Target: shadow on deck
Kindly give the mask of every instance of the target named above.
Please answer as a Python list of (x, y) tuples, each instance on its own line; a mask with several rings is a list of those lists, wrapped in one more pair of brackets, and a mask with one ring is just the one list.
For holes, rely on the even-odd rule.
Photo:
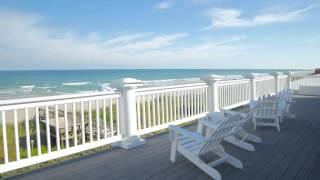
[[(285, 119), (281, 126), (281, 131), (279, 134), (275, 128), (259, 128), (255, 134), (259, 135), (262, 139), (264, 143), (255, 145), (256, 152), (248, 152), (226, 143), (223, 144), (227, 152), (240, 159), (244, 165), (244, 169), (240, 170), (224, 164), (216, 167), (224, 179), (256, 179), (320, 179), (320, 97), (312, 97), (298, 96), (294, 99), (298, 101), (291, 107), (291, 111), (296, 115), (296, 119)], [(130, 150), (115, 148), (61, 163), (10, 178), (15, 179), (70, 179), (160, 179), (210, 179), (207, 175), (182, 156), (178, 156), (176, 164), (171, 163), (169, 160), (170, 145), (167, 133), (148, 138), (146, 145)], [(247, 127), (248, 131), (252, 131), (251, 125)], [(195, 129), (195, 126), (191, 126), (190, 129)]]

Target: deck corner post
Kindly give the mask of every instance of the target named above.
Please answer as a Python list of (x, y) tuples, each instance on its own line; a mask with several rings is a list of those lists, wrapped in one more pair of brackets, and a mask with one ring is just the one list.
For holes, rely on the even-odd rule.
[(212, 74), (206, 77), (202, 78), (201, 79), (208, 84), (208, 97), (207, 95), (208, 101), (208, 111), (211, 112), (217, 112), (219, 111), (219, 107), (218, 90), (218, 83), (223, 77), (224, 76), (220, 76)]
[(275, 80), (275, 94), (279, 93), (280, 91), (280, 83), (279, 76), (282, 74), (279, 72), (275, 72), (271, 74), (274, 76)]
[(136, 89), (141, 86), (143, 86), (143, 82), (139, 80), (131, 78), (125, 78), (113, 82), (111, 85), (115, 87), (119, 90), (121, 94), (120, 97), (119, 112), (120, 130), (122, 137), (122, 139), (119, 145), (123, 148), (125, 149), (129, 149), (145, 144), (145, 141), (138, 136), (137, 131), (137, 119), (136, 98)]
[(291, 80), (293, 73), (292, 71), (289, 71), (286, 73), (287, 77), (287, 87), (285, 88), (290, 89), (292, 88), (292, 86)]
[(257, 99), (256, 94), (256, 82), (255, 78), (257, 77), (255, 74), (251, 73), (250, 74), (243, 76), (246, 78), (250, 79), (250, 100), (254, 101), (255, 100)]

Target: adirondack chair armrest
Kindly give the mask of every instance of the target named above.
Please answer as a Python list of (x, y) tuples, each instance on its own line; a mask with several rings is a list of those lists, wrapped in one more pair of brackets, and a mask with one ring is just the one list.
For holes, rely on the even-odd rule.
[(243, 117), (245, 117), (249, 114), (237, 111), (222, 109), (220, 110), (226, 114), (230, 114), (233, 115), (238, 114), (242, 116)]
[(174, 125), (170, 125), (169, 127), (170, 133), (174, 133), (186, 136), (194, 140), (201, 142), (205, 142), (207, 140), (204, 137), (197, 133), (191, 132), (184, 129), (180, 127)]

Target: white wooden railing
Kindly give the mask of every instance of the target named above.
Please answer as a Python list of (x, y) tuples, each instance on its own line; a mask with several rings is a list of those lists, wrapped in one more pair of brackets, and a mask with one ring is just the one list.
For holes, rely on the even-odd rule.
[(71, 96), (70, 95), (45, 98), (37, 98), (7, 101), (2, 102), (0, 107), (1, 117), (2, 142), (1, 146), (3, 161), (0, 167), (0, 173), (23, 167), (45, 161), (68, 155), (89, 149), (112, 143), (121, 140), (119, 124), (118, 104), (120, 95), (117, 93), (91, 93), (91, 94)]
[(279, 80), (278, 91), (280, 91), (286, 89), (288, 86), (288, 75), (279, 75)]
[(298, 91), (301, 85), (302, 86), (318, 86), (319, 88), (320, 84), (320, 76), (314, 75), (302, 76), (304, 75), (295, 75), (297, 76), (292, 76), (291, 79), (291, 87), (293, 90), (297, 90)]
[(153, 82), (151, 86), (145, 86), (143, 81), (130, 78), (114, 81), (111, 85), (116, 90), (108, 92), (93, 93), (36, 98), (5, 101), (0, 101), (0, 148), (0, 173), (1, 173), (75, 153), (89, 149), (113, 143), (127, 149), (144, 144), (144, 140), (140, 136), (167, 128), (170, 124), (179, 124), (195, 120), (204, 117), (207, 113), (217, 111), (222, 108), (230, 109), (247, 104), (250, 100), (254, 100), (261, 96), (276, 93), (287, 88), (298, 89), (300, 85), (320, 85), (320, 78), (299, 71), (298, 75), (291, 73), (284, 74), (276, 73), (269, 75), (251, 75), (244, 78), (232, 79), (212, 75), (197, 81), (178, 83), (180, 84), (163, 85)]
[(240, 80), (231, 80), (218, 82), (218, 100), (219, 108), (222, 108), (229, 109), (243, 105), (249, 102), (251, 98), (250, 95), (250, 89), (251, 91), (250, 83), (250, 79), (242, 79)]
[(275, 78), (272, 76), (269, 76), (265, 77), (259, 77), (255, 79), (256, 93), (256, 97), (259, 97), (268, 94), (274, 94), (276, 92), (275, 87)]
[(171, 124), (178, 124), (183, 123), (197, 119), (202, 117), (206, 115), (207, 111), (207, 88), (208, 86), (204, 83), (198, 83), (196, 84), (190, 84), (170, 86), (137, 89), (136, 97), (138, 134), (140, 135), (152, 132), (166, 128)]

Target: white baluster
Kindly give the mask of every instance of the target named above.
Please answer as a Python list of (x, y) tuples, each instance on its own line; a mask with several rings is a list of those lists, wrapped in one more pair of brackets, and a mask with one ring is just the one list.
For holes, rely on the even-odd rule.
[(107, 125), (106, 110), (106, 99), (103, 99), (103, 123), (104, 135), (104, 139), (108, 138), (107, 137)]
[(150, 100), (150, 96), (148, 93), (147, 98), (147, 106), (148, 110), (147, 108), (148, 112), (148, 126), (151, 127), (152, 127), (151, 122), (151, 113)]
[(64, 104), (64, 116), (65, 132), (65, 148), (68, 149), (69, 147), (69, 135), (68, 120), (68, 109), (67, 104)]
[(1, 112), (2, 116), (2, 128), (3, 144), (3, 149), (4, 163), (7, 164), (8, 162), (8, 147), (7, 140), (6, 125), (6, 112), (4, 111)]
[(143, 127), (146, 128), (147, 128), (146, 119), (146, 115), (145, 100), (145, 95), (142, 95), (142, 109), (143, 123)]
[(97, 133), (96, 131), (97, 135), (97, 140), (100, 140), (100, 113), (99, 108), (100, 110), (99, 104), (99, 100), (96, 100), (96, 125)]
[(77, 122), (76, 117), (76, 104), (74, 103), (72, 103), (73, 111), (73, 127), (74, 141), (74, 146), (77, 146), (78, 142), (77, 141), (77, 124), (76, 120)]
[(45, 107), (46, 125), (46, 131), (47, 145), (47, 149), (48, 153), (51, 153), (51, 144), (50, 129), (50, 124), (49, 120), (50, 122), (49, 117), (50, 119), (49, 114), (49, 107), (47, 106)]
[(30, 158), (31, 156), (31, 151), (30, 140), (30, 136), (29, 121), (29, 113), (28, 108), (25, 108), (25, 121), (26, 137), (26, 144), (27, 154), (27, 158)]
[(140, 107), (141, 105), (140, 100), (140, 96), (137, 96), (137, 101), (136, 99), (137, 103), (136, 102), (137, 110), (137, 119), (138, 123), (137, 121), (138, 129), (139, 130), (141, 130), (141, 126), (142, 122), (141, 119), (141, 115), (139, 114), (141, 114), (140, 110), (141, 112)]
[(109, 100), (109, 111), (110, 125), (111, 136), (115, 135), (114, 134), (114, 128), (113, 119), (114, 121), (113, 114), (113, 100), (111, 97)]
[(58, 105), (55, 105), (55, 118), (56, 130), (55, 128), (56, 132), (56, 138), (57, 150), (59, 151), (61, 149), (60, 144), (60, 133), (59, 129), (60, 131), (59, 118)]
[(41, 141), (40, 134), (40, 130), (39, 119), (40, 121), (39, 114), (39, 108), (37, 107), (35, 108), (36, 114), (36, 120), (35, 118), (36, 124), (36, 132), (37, 144), (37, 148), (38, 156), (40, 156), (42, 154), (41, 149)]
[(152, 115), (153, 119), (152, 117), (153, 121), (154, 122), (152, 122), (154, 127), (155, 125), (156, 127), (156, 115), (155, 100), (155, 95), (156, 94), (152, 93), (152, 113), (153, 111)]
[(82, 144), (85, 144), (86, 140), (85, 132), (85, 128), (84, 115), (84, 103), (82, 100), (80, 104), (81, 108), (80, 106), (81, 110), (81, 127), (82, 133), (81, 131), (82, 135)]

